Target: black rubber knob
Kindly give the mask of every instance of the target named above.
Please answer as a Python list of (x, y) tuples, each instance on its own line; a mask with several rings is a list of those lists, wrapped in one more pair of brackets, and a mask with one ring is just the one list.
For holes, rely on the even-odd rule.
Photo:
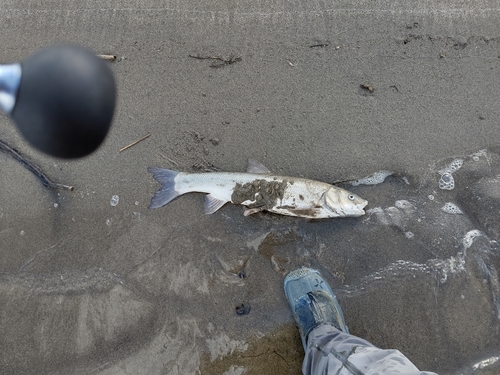
[(10, 114), (25, 138), (36, 148), (53, 156), (64, 158), (76, 158), (85, 156), (96, 150), (104, 140), (110, 127), (115, 107), (116, 97), (116, 86), (111, 70), (104, 61), (87, 49), (76, 46), (58, 46), (41, 50), (21, 63), (22, 73), (15, 106)]

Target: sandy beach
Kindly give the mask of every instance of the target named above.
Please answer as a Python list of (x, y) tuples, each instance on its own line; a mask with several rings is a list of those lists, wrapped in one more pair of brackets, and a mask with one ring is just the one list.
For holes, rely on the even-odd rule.
[[(466, 2), (454, 0), (410, 1), (187, 1), (19, 1), (4, 1), (0, 10), (1, 64), (21, 61), (41, 48), (57, 44), (77, 44), (117, 58), (107, 61), (117, 81), (118, 97), (112, 128), (103, 145), (93, 155), (74, 161), (52, 158), (29, 147), (7, 115), (0, 115), (0, 139), (19, 151), (57, 182), (74, 186), (74, 191), (50, 190), (8, 154), (0, 153), (0, 374), (301, 374), (303, 348), (282, 288), (285, 274), (302, 265), (318, 268), (337, 293), (351, 332), (381, 347), (399, 349), (421, 369), (446, 374), (499, 374), (500, 324), (499, 240), (500, 184), (499, 110), (500, 66), (500, 6), (493, 0)], [(146, 170), (151, 165), (187, 172), (246, 171), (248, 158), (256, 159), (276, 174), (336, 183), (368, 200), (366, 216), (313, 221), (264, 213), (243, 217), (244, 207), (228, 204), (212, 215), (203, 214), (203, 194), (188, 194), (159, 209), (147, 209), (158, 184)], [(385, 181), (374, 186), (350, 183), (379, 171), (391, 171)]]

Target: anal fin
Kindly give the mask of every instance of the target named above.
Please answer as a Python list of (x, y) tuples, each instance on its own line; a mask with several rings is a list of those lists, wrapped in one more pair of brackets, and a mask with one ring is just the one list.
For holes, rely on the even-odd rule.
[(228, 201), (217, 198), (211, 194), (209, 194), (205, 196), (205, 202), (204, 204), (205, 214), (212, 214), (219, 210), (223, 205), (227, 203), (227, 202)]

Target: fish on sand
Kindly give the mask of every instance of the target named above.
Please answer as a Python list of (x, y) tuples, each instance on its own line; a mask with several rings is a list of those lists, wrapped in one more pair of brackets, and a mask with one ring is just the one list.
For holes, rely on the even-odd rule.
[(205, 213), (210, 214), (214, 213), (227, 203), (240, 204), (246, 206), (245, 216), (262, 211), (267, 211), (278, 214), (314, 219), (341, 217), (358, 217), (365, 213), (363, 209), (368, 202), (355, 194), (333, 185), (318, 181), (301, 178), (278, 176), (271, 173), (265, 166), (250, 158), (247, 173), (214, 172), (200, 173), (187, 173), (156, 167), (149, 167), (148, 170), (161, 185), (151, 200), (149, 208), (158, 208), (167, 204), (180, 195), (193, 192), (207, 193), (205, 200)]

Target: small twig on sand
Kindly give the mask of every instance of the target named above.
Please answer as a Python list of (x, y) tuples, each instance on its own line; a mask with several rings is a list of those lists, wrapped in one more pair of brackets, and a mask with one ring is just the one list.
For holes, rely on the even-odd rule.
[(211, 67), (217, 68), (232, 64), (243, 60), (241, 56), (231, 56), (228, 58), (226, 58), (218, 56), (209, 56), (193, 55), (189, 55), (189, 57), (199, 59), (206, 59), (219, 60), (220, 62), (221, 63), (212, 62)]
[(137, 140), (126, 146), (122, 147), (119, 151), (120, 152), (124, 151), (129, 148), (148, 138), (151, 134), (152, 133), (148, 133), (147, 135)]
[(23, 157), (15, 150), (2, 141), (0, 139), (0, 149), (7, 153), (22, 164), (25, 168), (32, 172), (42, 183), (46, 187), (52, 189), (57, 189), (68, 190), (73, 191), (75, 187), (56, 183), (52, 181), (36, 166), (27, 160)]
[(112, 61), (116, 60), (117, 56), (115, 55), (106, 55), (102, 54), (100, 55), (96, 55), (100, 58), (104, 60), (111, 61)]
[(360, 86), (361, 88), (366, 90), (370, 92), (371, 93), (375, 92), (374, 91), (374, 89), (371, 85), (365, 84), (360, 84)]
[(329, 43), (317, 43), (319, 44), (315, 44), (308, 46), (311, 48), (324, 48), (329, 46)]

